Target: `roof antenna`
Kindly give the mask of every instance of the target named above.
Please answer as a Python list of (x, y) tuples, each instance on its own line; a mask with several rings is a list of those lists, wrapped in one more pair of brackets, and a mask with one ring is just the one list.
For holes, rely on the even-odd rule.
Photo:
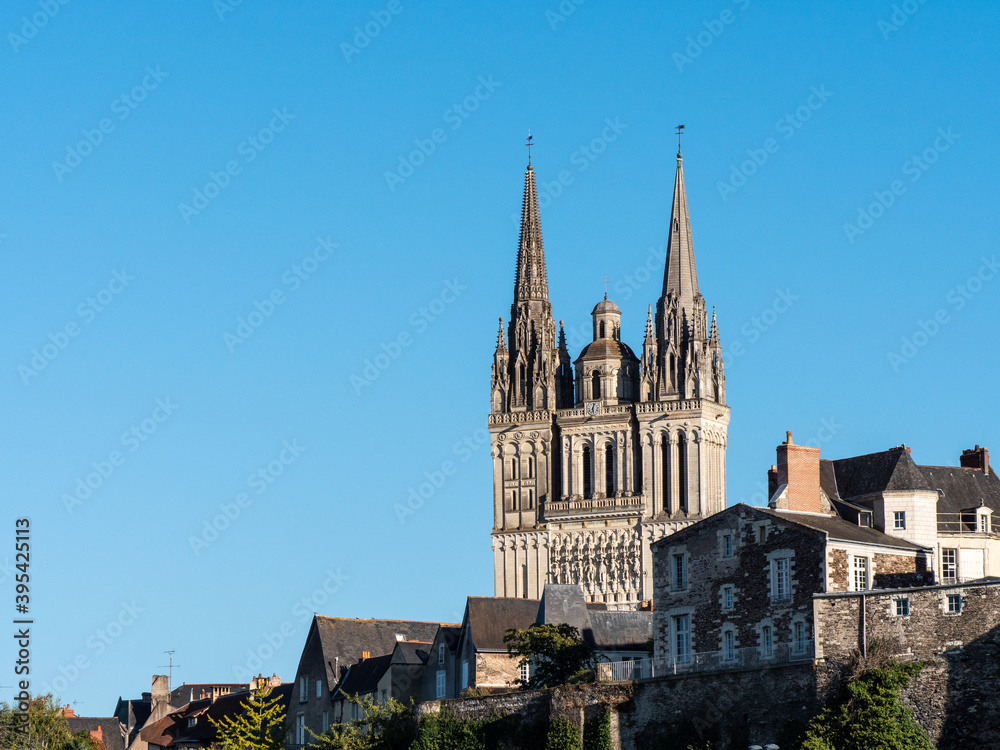
[(172, 670), (175, 666), (179, 669), (180, 665), (173, 665), (172, 660), (173, 654), (177, 651), (173, 650), (163, 651), (169, 655), (169, 663), (168, 665), (162, 665), (158, 668), (164, 668), (162, 667), (167, 666), (168, 670), (168, 694), (171, 689), (172, 679)]
[(528, 166), (531, 167), (531, 149), (533, 137), (532, 136), (529, 128), (527, 141), (526, 145), (528, 149)]
[(681, 136), (685, 127), (683, 124), (676, 126), (676, 131), (678, 138), (678, 150), (677, 157), (680, 158), (681, 156)]

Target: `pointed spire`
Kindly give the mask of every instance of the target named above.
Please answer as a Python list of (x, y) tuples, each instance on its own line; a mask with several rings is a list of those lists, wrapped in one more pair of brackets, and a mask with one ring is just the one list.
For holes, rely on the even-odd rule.
[(666, 265), (664, 274), (663, 293), (664, 298), (670, 293), (678, 298), (682, 307), (692, 307), (694, 299), (699, 295), (688, 208), (682, 165), (682, 158), (679, 149), (677, 157), (677, 164), (672, 206)]
[(719, 338), (715, 307), (713, 307), (710, 332), (709, 337), (709, 342), (713, 347), (718, 347), (719, 343)]
[(529, 164), (526, 171), (521, 225), (514, 295), (515, 303), (526, 300), (539, 300), (548, 301), (548, 288), (537, 195), (533, 167)]
[(503, 330), (503, 319), (502, 315), (499, 319), (499, 324), (497, 340), (496, 351), (499, 352), (506, 352), (506, 343)]

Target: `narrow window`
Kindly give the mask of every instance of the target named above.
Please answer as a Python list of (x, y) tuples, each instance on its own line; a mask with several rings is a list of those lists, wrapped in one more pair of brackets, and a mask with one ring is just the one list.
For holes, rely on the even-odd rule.
[(732, 586), (725, 586), (723, 589), (723, 609), (730, 610), (734, 608), (734, 590)]
[(530, 510), (534, 509), (534, 491), (530, 489), (528, 491), (528, 502), (527, 509)]
[(989, 533), (989, 516), (986, 514), (979, 514), (979, 533)]
[(670, 490), (670, 446), (669, 439), (664, 435), (662, 439), (661, 449), (662, 479), (662, 492), (663, 512), (668, 513), (670, 510), (669, 496)]
[(436, 676), (436, 698), (441, 699), (446, 697), (446, 672), (443, 670), (438, 670)]
[(680, 591), (686, 589), (686, 581), (685, 558), (685, 554), (678, 554), (673, 556), (674, 568), (674, 591)]
[(439, 645), (438, 665), (443, 665), (445, 662), (445, 651), (446, 647), (443, 643)]
[(304, 714), (300, 713), (296, 717), (296, 743), (300, 745), (305, 745), (305, 718)]
[(962, 599), (960, 594), (948, 594), (948, 613), (960, 614), (962, 610)]
[(315, 685), (316, 689), (316, 693), (315, 697), (318, 699), (322, 697), (322, 681), (317, 679)]
[(805, 623), (798, 621), (793, 624), (793, 649), (796, 654), (803, 654), (806, 650), (806, 632)]
[(595, 370), (592, 376), (592, 399), (601, 399), (601, 382), (600, 373)]
[(869, 561), (867, 557), (857, 556), (853, 558), (854, 562), (853, 579), (854, 577), (854, 591), (860, 591), (869, 589)]
[(675, 640), (674, 645), (674, 654), (676, 661), (683, 663), (688, 662), (690, 655), (690, 615), (683, 615), (672, 618), (674, 619)]
[(601, 339), (605, 338), (605, 324), (602, 320), (599, 325), (599, 338), (602, 338)]
[(518, 460), (515, 456), (511, 460), (511, 479), (514, 480), (518, 479)]
[(774, 580), (773, 597), (775, 601), (787, 601), (790, 597), (789, 575), (790, 567), (790, 562), (788, 558), (781, 558), (773, 561)]
[(905, 617), (909, 616), (909, 598), (901, 598), (895, 600), (895, 612), (896, 616)]
[(727, 630), (723, 632), (723, 659), (727, 661), (731, 661), (735, 660), (735, 641), (734, 632), (731, 630)]
[(682, 435), (678, 437), (678, 480), (679, 488), (678, 509), (683, 512), (688, 511), (688, 474), (687, 447), (685, 437)]
[(589, 446), (585, 446), (583, 449), (582, 461), (583, 465), (583, 493), (585, 498), (592, 498), (593, 490), (593, 465), (591, 454), (591, 450)]
[(530, 679), (530, 663), (522, 663), (519, 668), (519, 676), (522, 683), (528, 683)]
[(942, 568), (942, 578), (944, 582), (955, 582), (957, 579), (957, 550), (952, 548), (950, 549), (942, 549), (941, 555), (942, 559), (941, 570)]
[(733, 535), (727, 534), (723, 536), (723, 549), (724, 557), (731, 557), (733, 553), (732, 536)]
[(463, 660), (461, 667), (461, 686), (463, 690), (469, 686), (469, 664), (467, 660)]
[(895, 511), (894, 514), (894, 530), (905, 530), (906, 526), (905, 511)]
[(324, 733), (328, 731), (329, 727), (329, 712), (325, 710), (322, 714), (322, 732)]
[(300, 702), (307, 702), (308, 698), (308, 677), (303, 674), (300, 678), (299, 690), (300, 694)]
[(533, 457), (528, 457), (528, 478), (534, 478), (535, 474), (535, 461)]
[(605, 450), (605, 493), (607, 497), (613, 497), (615, 493), (614, 472), (615, 465), (614, 456), (614, 448), (609, 444)]
[(773, 644), (772, 629), (770, 625), (764, 625), (761, 629), (761, 643), (762, 657), (767, 658), (773, 656)]

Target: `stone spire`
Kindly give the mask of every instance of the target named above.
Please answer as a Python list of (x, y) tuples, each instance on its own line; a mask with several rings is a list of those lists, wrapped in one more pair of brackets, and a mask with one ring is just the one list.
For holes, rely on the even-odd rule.
[(548, 293), (547, 278), (536, 187), (533, 167), (529, 164), (526, 170), (523, 203), (521, 227), (515, 282), (514, 297), (515, 303), (524, 300), (541, 300), (548, 301)]
[(657, 346), (656, 333), (652, 309), (652, 305), (649, 304), (643, 346), (643, 350), (640, 368), (641, 370), (640, 401), (649, 401), (653, 399), (656, 393), (657, 371)]
[(676, 173), (670, 222), (670, 230), (662, 293), (664, 297), (671, 293), (679, 299), (681, 307), (690, 310), (699, 294), (687, 200), (683, 172), (681, 154), (678, 150)]

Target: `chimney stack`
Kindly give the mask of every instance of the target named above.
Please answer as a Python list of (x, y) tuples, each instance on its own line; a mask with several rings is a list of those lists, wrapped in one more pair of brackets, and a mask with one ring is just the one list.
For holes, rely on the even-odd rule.
[(988, 474), (989, 472), (989, 457), (988, 450), (976, 444), (975, 448), (963, 450), (960, 460), (960, 467), (978, 469)]
[(151, 691), (151, 697), (153, 705), (160, 703), (169, 704), (169, 698), (168, 675), (153, 675)]
[(792, 435), (789, 430), (786, 434), (786, 442), (776, 447), (777, 461), (775, 466), (768, 472), (769, 484), (773, 481), (776, 489), (783, 485), (788, 485), (783, 499), (777, 500), (776, 509), (819, 513), (823, 513), (820, 488), (820, 448), (815, 447), (795, 445), (792, 439)]

